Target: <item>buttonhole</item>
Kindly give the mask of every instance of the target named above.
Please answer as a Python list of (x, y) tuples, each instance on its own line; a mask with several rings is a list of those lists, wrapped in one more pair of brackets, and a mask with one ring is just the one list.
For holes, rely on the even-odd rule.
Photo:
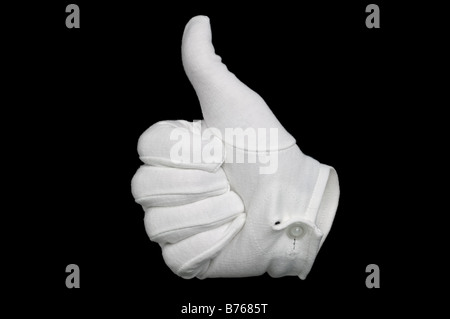
[(279, 225), (280, 223), (280, 221), (276, 221), (275, 224), (275, 225)]

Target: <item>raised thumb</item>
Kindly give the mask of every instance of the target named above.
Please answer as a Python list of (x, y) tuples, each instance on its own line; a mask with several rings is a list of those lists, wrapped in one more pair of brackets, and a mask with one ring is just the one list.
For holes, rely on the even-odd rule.
[[(184, 69), (198, 96), (206, 125), (220, 130), (224, 141), (241, 149), (265, 151), (283, 149), (295, 144), (295, 140), (283, 127), (262, 98), (242, 82), (221, 62), (221, 58), (216, 54), (212, 42), (212, 36), (209, 18), (205, 16), (196, 16), (187, 23), (184, 31), (182, 43), (182, 57)], [(254, 129), (257, 134), (269, 134), (270, 129), (278, 129), (278, 139), (274, 146), (267, 137), (265, 146), (260, 145), (255, 147), (254, 143), (249, 143), (249, 139), (240, 139), (235, 141), (232, 134), (227, 134), (226, 128), (230, 131), (238, 128), (243, 130)], [(261, 131), (256, 129), (267, 129)]]

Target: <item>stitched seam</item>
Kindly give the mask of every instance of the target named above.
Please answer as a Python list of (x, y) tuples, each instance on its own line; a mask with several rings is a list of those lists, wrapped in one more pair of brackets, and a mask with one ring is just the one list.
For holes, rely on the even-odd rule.
[(177, 228), (178, 229), (167, 230), (163, 232), (157, 234), (157, 235), (151, 237), (154, 239), (165, 234), (176, 231), (181, 230), (183, 230), (191, 228), (199, 228), (200, 230), (205, 228), (207, 226), (215, 226), (224, 222), (229, 221), (237, 217), (237, 216), (242, 213), (237, 213), (239, 214), (232, 215), (213, 222), (214, 223), (202, 223), (204, 224), (186, 226)]
[[(226, 233), (226, 236), (218, 241), (211, 247), (201, 253), (200, 254), (185, 262), (180, 266), (178, 267), (177, 272), (178, 273), (182, 273), (186, 268), (190, 268), (195, 263), (208, 261), (210, 264), (213, 259), (211, 256), (207, 257), (206, 256), (210, 255), (212, 251), (213, 252), (217, 253), (220, 251), (215, 251), (219, 245), (220, 247), (224, 242), (228, 242), (232, 240), (242, 228), (245, 224), (245, 220), (244, 219), (244, 224), (238, 229), (234, 230), (234, 232), (228, 233)], [(197, 274), (195, 276), (200, 276), (203, 274)], [(209, 268), (209, 264), (206, 270), (206, 272)], [(227, 226), (231, 228), (232, 225)], [(203, 259), (208, 258), (207, 261)]]
[[(295, 139), (294, 140), (294, 144), (290, 145), (286, 147), (273, 150), (261, 150), (259, 151), (249, 150), (237, 147), (234, 145), (227, 143), (225, 140), (221, 139), (221, 140), (224, 144), (229, 146), (233, 148), (234, 149), (240, 150), (249, 153), (259, 153), (276, 152), (285, 151), (296, 146), (297, 145)], [(215, 135), (214, 136), (216, 137), (220, 139), (220, 138)]]
[(142, 197), (138, 197), (140, 198), (136, 199), (136, 202), (143, 200), (152, 198), (160, 196), (166, 196), (170, 197), (170, 196), (189, 195), (207, 195), (216, 193), (216, 192), (224, 190), (224, 194), (228, 189), (229, 191), (229, 187), (228, 187), (224, 189), (222, 188), (218, 189), (207, 192), (189, 193), (179, 193), (161, 194), (157, 194), (149, 195)]
[(209, 163), (203, 162), (198, 163), (190, 162), (179, 162), (173, 161), (164, 157), (154, 156), (140, 156), (139, 158), (141, 161), (145, 163), (144, 160), (150, 161), (153, 162), (151, 166), (156, 166), (158, 165), (153, 165), (154, 162), (159, 162), (164, 164), (170, 167), (174, 167), (177, 168), (180, 166), (187, 166), (195, 168), (195, 167), (202, 166), (218, 166), (220, 167), (224, 162), (224, 156), (222, 156), (222, 159), (220, 163), (218, 162)]

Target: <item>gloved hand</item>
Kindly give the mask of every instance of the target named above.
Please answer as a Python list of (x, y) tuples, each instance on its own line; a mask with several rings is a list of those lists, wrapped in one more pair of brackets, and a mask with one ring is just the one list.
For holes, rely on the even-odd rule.
[(150, 239), (161, 244), (164, 260), (173, 272), (184, 278), (231, 277), (243, 277), (260, 275), (266, 272), (273, 277), (295, 275), (304, 279), (310, 271), (316, 256), (331, 227), (338, 204), (339, 194), (338, 178), (334, 169), (303, 154), (292, 137), (279, 122), (261, 97), (236, 78), (215, 54), (211, 41), (211, 31), (208, 17), (198, 15), (189, 21), (183, 34), (182, 55), (184, 69), (198, 96), (205, 121), (191, 123), (184, 121), (165, 121), (154, 124), (141, 137), (138, 144), (139, 157), (145, 164), (139, 168), (132, 181), (132, 191), (137, 203), (141, 204), (145, 211), (145, 226)]

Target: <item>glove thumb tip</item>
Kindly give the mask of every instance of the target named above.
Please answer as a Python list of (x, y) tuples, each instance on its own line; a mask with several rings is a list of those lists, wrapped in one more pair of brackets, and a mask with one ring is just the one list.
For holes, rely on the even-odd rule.
[(205, 15), (198, 15), (193, 17), (192, 17), (189, 22), (189, 23), (193, 22), (191, 23), (198, 22), (205, 22), (209, 23), (209, 17)]
[(193, 17), (192, 17), (185, 26), (184, 35), (185, 36), (189, 34), (195, 32), (199, 32), (195, 30), (197, 29), (204, 29), (208, 30), (210, 27), (210, 20), (208, 16), (202, 15), (198, 15)]

